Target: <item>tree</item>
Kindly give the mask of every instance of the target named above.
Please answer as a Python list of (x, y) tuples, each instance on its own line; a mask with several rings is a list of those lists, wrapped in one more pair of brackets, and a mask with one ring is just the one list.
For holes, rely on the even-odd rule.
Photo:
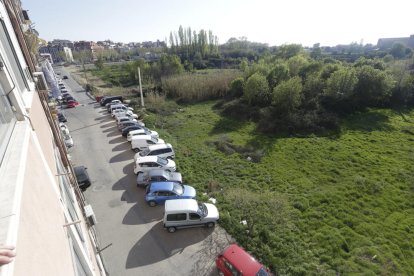
[(271, 96), (267, 80), (264, 76), (258, 73), (256, 73), (249, 77), (246, 83), (243, 94), (245, 99), (249, 104), (254, 105), (265, 106), (270, 104)]
[(99, 68), (97, 69), (101, 70), (105, 67), (104, 66), (103, 60), (101, 56), (99, 56), (97, 60), (96, 60), (94, 64), (95, 64), (96, 68)]
[(358, 81), (355, 87), (355, 93), (360, 107), (370, 107), (381, 106), (389, 100), (391, 94), (391, 90), (394, 84), (391, 78), (383, 71), (376, 69), (368, 65), (360, 67), (357, 71), (357, 75)]
[(355, 87), (358, 81), (357, 74), (355, 69), (351, 67), (344, 67), (334, 72), (327, 81), (327, 87), (325, 91), (326, 94), (334, 97), (338, 99), (343, 98), (350, 97), (353, 95)]
[(280, 111), (283, 113), (290, 113), (295, 109), (301, 104), (302, 92), (302, 85), (300, 77), (294, 77), (286, 81), (283, 81), (273, 89), (273, 100), (272, 104)]
[(270, 72), (267, 76), (267, 80), (269, 84), (270, 89), (272, 89), (276, 86), (282, 81), (289, 79), (289, 69), (286, 64), (282, 63), (278, 64), (270, 71)]
[(404, 44), (398, 42), (393, 44), (391, 49), (390, 52), (390, 53), (394, 58), (399, 59), (403, 58), (405, 56), (406, 52), (406, 48)]
[(302, 46), (297, 44), (286, 44), (288, 45), (283, 45), (278, 48), (277, 51), (277, 56), (281, 57), (282, 58), (288, 59), (302, 52), (303, 50)]
[(243, 90), (245, 83), (244, 79), (241, 77), (233, 80), (230, 85), (230, 95), (233, 97), (241, 97), (243, 94)]
[(287, 62), (289, 68), (289, 72), (291, 76), (295, 76), (298, 75), (302, 68), (306, 67), (309, 63), (308, 59), (301, 55), (296, 55), (296, 56), (289, 58)]

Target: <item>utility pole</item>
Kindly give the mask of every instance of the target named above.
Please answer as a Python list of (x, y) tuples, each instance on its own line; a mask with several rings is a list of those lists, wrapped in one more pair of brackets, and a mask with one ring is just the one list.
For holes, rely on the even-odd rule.
[(141, 78), (140, 71), (140, 67), (138, 67), (138, 73), (139, 85), (140, 93), (141, 103), (141, 107), (144, 108), (144, 102), (142, 89)]

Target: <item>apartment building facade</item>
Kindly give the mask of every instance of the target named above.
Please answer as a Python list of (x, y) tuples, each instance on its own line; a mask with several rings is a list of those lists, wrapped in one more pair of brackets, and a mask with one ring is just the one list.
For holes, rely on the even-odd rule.
[(0, 2), (0, 245), (15, 245), (17, 255), (12, 263), (0, 265), (0, 276), (21, 275), (106, 275), (94, 226), (96, 222), (91, 206), (87, 204), (77, 184), (67, 151), (61, 137), (54, 109), (48, 102), (49, 98), (48, 84), (41, 68), (42, 64), (29, 60), (28, 50), (24, 40), (23, 30), (11, 21), (16, 20), (15, 14), (10, 14), (11, 9), (16, 14), (23, 11), (17, 9), (14, 1), (1, 1)]

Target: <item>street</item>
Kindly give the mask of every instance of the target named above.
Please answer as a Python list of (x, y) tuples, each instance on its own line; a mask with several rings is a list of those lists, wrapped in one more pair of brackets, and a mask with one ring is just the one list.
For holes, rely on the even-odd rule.
[(134, 154), (129, 143), (119, 132), (114, 121), (107, 111), (87, 95), (81, 86), (76, 83), (64, 67), (58, 67), (54, 70), (70, 78), (63, 81), (75, 99), (81, 104), (77, 107), (63, 110), (68, 119), (67, 123), (75, 145), (68, 151), (74, 166), (83, 165), (87, 167), (92, 184), (84, 193), (87, 200), (92, 206), (98, 222), (96, 226), (100, 241), (100, 248), (111, 245), (102, 251), (105, 265), (110, 275), (218, 275), (215, 266), (215, 258), (229, 243), (230, 238), (219, 225), (215, 229), (199, 228), (180, 229), (175, 233), (168, 233), (162, 226), (163, 206), (149, 207), (144, 200), (144, 189), (136, 187), (135, 175), (133, 171), (133, 158)]

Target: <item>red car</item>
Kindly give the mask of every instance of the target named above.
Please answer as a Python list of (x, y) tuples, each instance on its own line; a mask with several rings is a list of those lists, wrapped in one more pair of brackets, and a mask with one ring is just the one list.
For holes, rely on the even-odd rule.
[(80, 104), (76, 101), (72, 100), (71, 100), (67, 102), (67, 107), (70, 108), (76, 107), (76, 106)]
[(256, 260), (240, 247), (235, 244), (233, 244), (226, 248), (223, 253), (218, 256), (216, 260), (216, 265), (219, 271), (219, 275), (226, 276), (268, 276), (273, 275), (269, 270)]

